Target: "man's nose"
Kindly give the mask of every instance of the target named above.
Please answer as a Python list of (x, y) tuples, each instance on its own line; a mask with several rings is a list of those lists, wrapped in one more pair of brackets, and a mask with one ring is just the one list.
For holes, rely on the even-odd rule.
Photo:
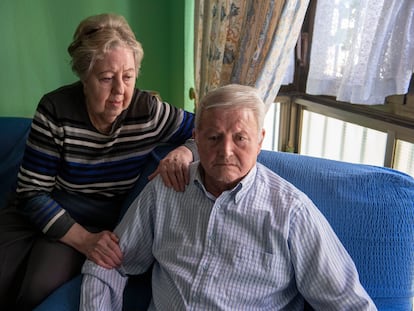
[(228, 156), (232, 154), (233, 152), (234, 143), (232, 139), (230, 138), (224, 138), (221, 143), (221, 152), (224, 156)]

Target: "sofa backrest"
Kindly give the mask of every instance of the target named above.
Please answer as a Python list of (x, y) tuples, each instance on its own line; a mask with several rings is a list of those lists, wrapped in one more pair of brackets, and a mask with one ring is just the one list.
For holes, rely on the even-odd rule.
[(355, 262), (360, 275), (361, 282), (374, 300), (380, 310), (412, 310), (412, 300), (414, 289), (414, 179), (406, 174), (387, 168), (341, 162), (288, 153), (265, 151), (260, 152), (259, 161), (290, 182), (309, 196), (327, 219)]
[(4, 208), (13, 193), (16, 186), (17, 176), (17, 172), (23, 156), (24, 150), (32, 119), (31, 118), (11, 117), (0, 117), (0, 141), (1, 145), (0, 156), (0, 208)]

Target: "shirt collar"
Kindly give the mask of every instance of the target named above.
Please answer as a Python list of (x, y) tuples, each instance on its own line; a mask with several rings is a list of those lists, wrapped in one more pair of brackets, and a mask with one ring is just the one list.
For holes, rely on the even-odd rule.
[[(232, 189), (226, 192), (234, 198), (234, 202), (237, 203), (248, 191), (252, 186), (254, 182), (257, 170), (257, 165), (255, 165), (244, 178)], [(201, 168), (200, 161), (196, 161), (191, 164), (190, 169), (190, 180), (205, 193), (205, 195), (211, 199), (215, 200), (216, 198), (209, 193), (204, 186), (200, 168)]]

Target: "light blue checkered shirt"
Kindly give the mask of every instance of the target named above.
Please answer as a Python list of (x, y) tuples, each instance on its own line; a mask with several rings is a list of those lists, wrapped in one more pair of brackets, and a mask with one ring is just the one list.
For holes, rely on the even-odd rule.
[(123, 289), (127, 280), (126, 275), (143, 273), (155, 262), (153, 270), (153, 296), (149, 310), (303, 310), (303, 296), (318, 310), (377, 310), (359, 282), (355, 265), (326, 220), (306, 195), (259, 163), (233, 190), (224, 192), (216, 199), (203, 188), (197, 167), (198, 163), (191, 165), (191, 182), (183, 194), (164, 186), (160, 177), (149, 183), (134, 202), (115, 231), (120, 237), (120, 243), (124, 256), (123, 266), (118, 269), (107, 270), (87, 261), (83, 268), (84, 277), (82, 287), (81, 310), (121, 310)]

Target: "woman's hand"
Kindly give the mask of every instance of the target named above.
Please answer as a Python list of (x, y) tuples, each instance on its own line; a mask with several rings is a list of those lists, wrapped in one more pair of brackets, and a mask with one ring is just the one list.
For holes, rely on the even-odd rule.
[(74, 224), (69, 230), (61, 239), (61, 241), (73, 247), (86, 256), (90, 260), (107, 269), (115, 268), (121, 264), (123, 256), (118, 243), (119, 241), (118, 237), (112, 232), (108, 231), (104, 231), (97, 233), (91, 233), (78, 224)]
[(160, 174), (164, 182), (167, 187), (173, 187), (177, 191), (181, 192), (185, 190), (185, 186), (189, 183), (189, 165), (193, 160), (193, 154), (186, 146), (180, 146), (168, 153), (160, 162), (156, 170), (149, 176), (149, 180), (153, 179), (156, 175)]

